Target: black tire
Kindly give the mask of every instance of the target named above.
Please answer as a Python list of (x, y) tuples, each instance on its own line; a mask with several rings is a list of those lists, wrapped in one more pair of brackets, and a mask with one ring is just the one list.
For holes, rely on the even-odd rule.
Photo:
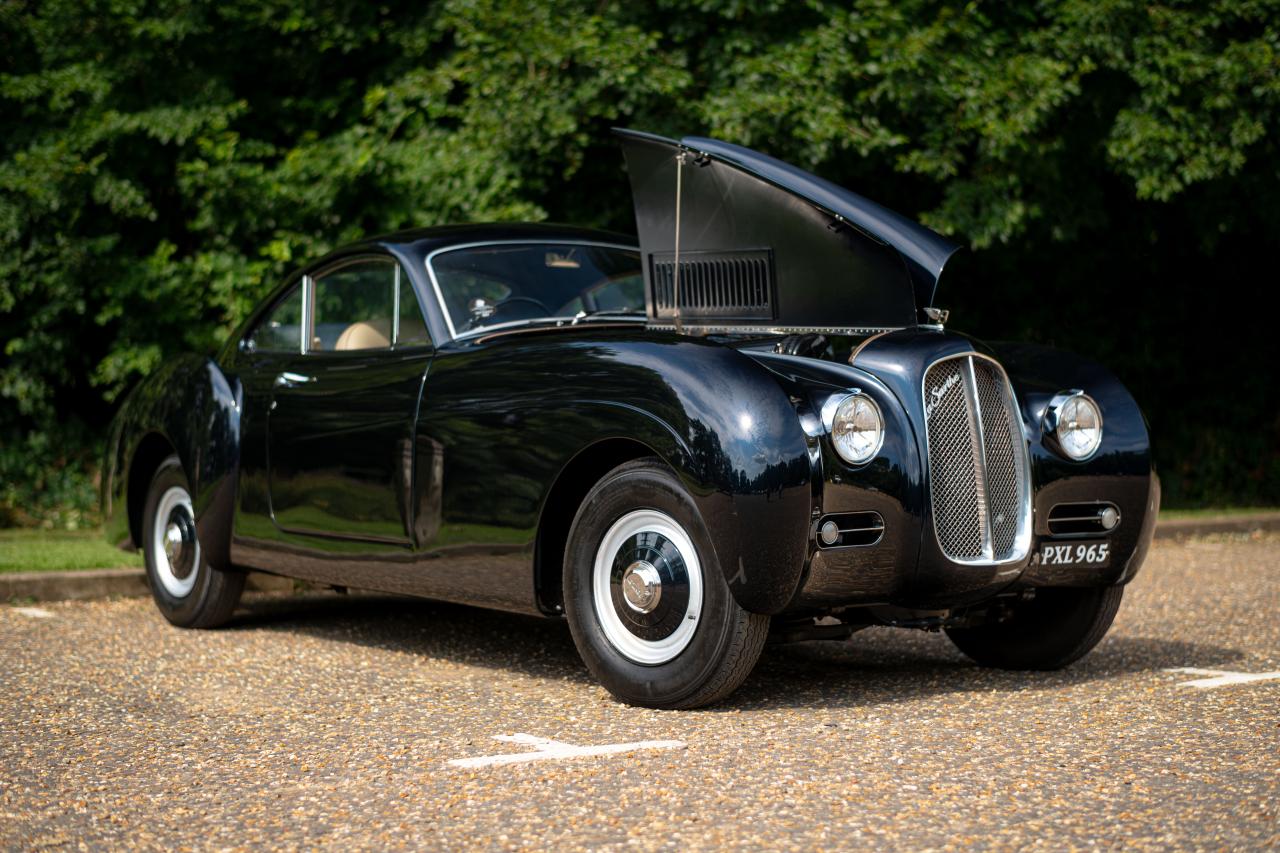
[(1062, 668), (1081, 658), (1096, 646), (1112, 624), (1123, 597), (1122, 585), (1096, 588), (1048, 588), (1038, 590), (1035, 598), (1019, 604), (1008, 619), (970, 628), (947, 629), (947, 634), (960, 651), (980, 665), (1011, 670), (1050, 670)]
[[(215, 569), (204, 557), (194, 533), (194, 521), (190, 516), (190, 488), (177, 455), (164, 459), (154, 474), (148, 490), (142, 522), (142, 541), (148, 582), (158, 608), (168, 621), (177, 626), (191, 628), (211, 628), (225, 623), (236, 607), (245, 583), (245, 573)], [(179, 528), (183, 544), (175, 545), (175, 554), (171, 563), (169, 551), (157, 545), (157, 528), (162, 523)], [(163, 521), (157, 517), (162, 511), (166, 517)]]
[[(746, 679), (760, 656), (769, 629), (769, 617), (742, 610), (729, 590), (702, 519), (690, 495), (660, 459), (647, 458), (620, 465), (598, 482), (580, 506), (568, 535), (563, 582), (566, 614), (577, 649), (589, 670), (613, 696), (629, 704), (662, 709), (688, 709), (712, 704), (726, 697)], [(660, 608), (644, 615), (627, 611), (621, 583), (611, 587), (615, 614), (607, 629), (598, 613), (595, 582), (597, 552), (605, 553), (610, 538), (630, 519), (650, 515), (674, 521), (685, 535), (671, 541), (640, 538), (653, 535), (643, 531), (627, 542), (662, 542), (663, 549), (678, 540), (692, 546), (701, 581), (701, 608), (695, 619), (689, 619), (695, 596), (692, 578), (685, 586), (682, 600), (679, 573), (691, 571), (678, 547), (670, 560), (655, 550), (651, 553), (663, 576), (656, 609), (663, 600), (671, 610), (666, 616)], [(686, 644), (669, 659), (656, 663), (640, 663), (624, 654), (607, 633), (632, 618), (649, 619), (661, 620), (649, 629), (663, 643), (682, 631), (686, 621), (694, 622), (691, 634), (684, 634)], [(617, 567), (640, 553), (624, 545), (604, 564), (614, 566), (611, 577), (618, 578)], [(676, 625), (669, 636), (662, 636), (668, 625)]]

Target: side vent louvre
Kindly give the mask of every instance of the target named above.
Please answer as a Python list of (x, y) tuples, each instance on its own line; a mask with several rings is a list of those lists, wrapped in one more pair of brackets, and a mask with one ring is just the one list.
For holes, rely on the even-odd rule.
[(1055, 536), (1069, 536), (1096, 535), (1110, 533), (1120, 523), (1120, 513), (1115, 504), (1109, 502), (1093, 501), (1094, 502), (1061, 503), (1054, 506), (1048, 515), (1047, 526), (1049, 533)]
[(859, 546), (867, 546), (876, 544), (881, 540), (885, 527), (883, 517), (876, 511), (846, 513), (826, 516), (819, 520), (814, 530), (820, 531), (828, 522), (834, 523), (838, 532), (838, 538), (833, 542), (827, 542), (819, 538), (819, 547), (825, 548)]
[[(680, 310), (683, 318), (701, 320), (773, 320), (775, 316), (776, 290), (772, 249), (756, 249), (724, 252), (682, 252), (680, 259), (679, 290)], [(650, 259), (651, 304), (655, 307), (656, 319), (673, 319), (675, 315), (675, 266), (673, 253), (652, 253)]]

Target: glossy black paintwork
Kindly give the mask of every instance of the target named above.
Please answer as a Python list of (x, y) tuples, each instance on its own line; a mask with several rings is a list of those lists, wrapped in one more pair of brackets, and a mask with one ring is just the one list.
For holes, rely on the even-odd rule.
[(675, 239), (676, 156), (682, 150), (690, 153), (681, 175), (681, 253), (769, 248), (775, 252), (780, 302), (775, 327), (895, 327), (915, 324), (917, 307), (931, 306), (944, 267), (960, 246), (941, 235), (851, 191), (767, 155), (732, 144), (701, 137), (685, 137), (679, 141), (637, 131), (617, 130), (626, 153), (641, 246), (646, 256), (673, 251)]
[(106, 535), (113, 543), (136, 543), (141, 532), (138, 514), (150, 474), (131, 485), (132, 463), (139, 450), (152, 451), (148, 438), (168, 445), (156, 462), (172, 452), (178, 455), (190, 481), (199, 539), (212, 565), (227, 566), (240, 453), (242, 390), (238, 381), (228, 379), (216, 361), (191, 355), (173, 359), (141, 384), (126, 399), (114, 420), (104, 458), (101, 489)]
[[(1147, 424), (1137, 404), (1118, 379), (1100, 365), (1072, 353), (1028, 344), (993, 344), (991, 350), (1007, 368), (1029, 430), (1033, 480), (1035, 484), (1036, 537), (1048, 538), (1046, 519), (1053, 506), (1063, 502), (1108, 500), (1116, 503), (1121, 512), (1122, 524), (1109, 534), (1114, 553), (1111, 569), (1102, 575), (1106, 582), (1129, 582), (1140, 568), (1153, 533), (1160, 502), (1160, 483), (1153, 469)], [(1052, 441), (1044, 435), (1044, 410), (1054, 395), (1062, 390), (1084, 388), (1102, 408), (1105, 441), (1097, 454), (1085, 462), (1069, 462), (1053, 449)], [(1032, 585), (1052, 578), (1048, 567), (1032, 567), (1021, 581)]]
[[(837, 361), (773, 353), (773, 345), (748, 349), (754, 358), (771, 371), (799, 403), (796, 408), (808, 428), (815, 485), (812, 496), (810, 535), (810, 558), (802, 585), (795, 590), (791, 606), (820, 608), (858, 603), (888, 602), (909, 578), (903, 568), (915, 566), (920, 546), (921, 486), (924, 477), (914, 439), (912, 422), (890, 388), (872, 373)], [(833, 396), (841, 397), (855, 389), (873, 398), (885, 418), (886, 436), (880, 452), (864, 465), (852, 466), (838, 458), (818, 420), (823, 404)], [(882, 539), (874, 546), (819, 549), (815, 532), (820, 519), (828, 514), (876, 511), (886, 520)]]
[[(1129, 581), (1139, 568), (1151, 535), (1159, 499), (1158, 483), (1153, 470), (1146, 424), (1135, 402), (1119, 381), (1101, 367), (1070, 353), (1026, 345), (986, 345), (956, 333), (922, 329), (906, 330), (876, 337), (859, 350), (853, 363), (885, 381), (912, 423), (918, 459), (926, 459), (921, 378), (932, 362), (957, 353), (974, 352), (996, 358), (1007, 372), (1021, 411), (1031, 465), (1035, 538), (1029, 557), (1021, 563), (999, 567), (955, 566), (943, 554), (933, 533), (929, 492), (922, 479), (917, 483), (918, 511), (914, 514), (921, 529), (919, 561), (908, 581), (900, 580), (890, 601), (914, 607), (950, 606), (979, 600), (1003, 588), (1020, 585), (1086, 585)], [(1056, 502), (1105, 499), (1120, 505), (1124, 523), (1111, 536), (1113, 557), (1111, 569), (1080, 572), (1073, 577), (1053, 576), (1039, 567), (1029, 567), (1039, 545), (1049, 538), (1043, 520)], [(1102, 448), (1089, 461), (1070, 462), (1052, 450), (1042, 425), (1045, 407), (1054, 394), (1072, 388), (1084, 388), (1101, 406), (1105, 428)]]
[[(551, 488), (566, 464), (598, 443), (619, 439), (636, 441), (667, 462), (689, 487), (707, 523), (721, 566), (740, 600), (762, 610), (774, 609), (790, 595), (803, 564), (810, 489), (805, 441), (787, 396), (742, 353), (709, 342), (636, 328), (582, 329), (537, 335), (513, 333), (439, 351), (428, 378), (418, 434), (443, 456), (443, 523), (479, 529), (527, 530), (531, 541)], [(533, 592), (526, 572), (510, 584), (524, 598)]]
[[(730, 589), (743, 606), (758, 612), (813, 611), (884, 602), (908, 606), (959, 607), (1023, 585), (1111, 583), (1131, 580), (1149, 541), (1158, 495), (1144, 422), (1128, 393), (1104, 369), (1071, 355), (1015, 345), (987, 347), (959, 334), (913, 328), (862, 341), (853, 365), (827, 347), (792, 347), (788, 356), (782, 338), (695, 337), (623, 323), (521, 328), (463, 340), (449, 340), (423, 262), (430, 250), (457, 243), (502, 239), (621, 241), (615, 236), (546, 226), (414, 232), (350, 248), (350, 253), (384, 252), (398, 258), (424, 306), (438, 346), (430, 350), (309, 357), (246, 353), (231, 340), (216, 359), (176, 359), (131, 394), (115, 423), (103, 481), (110, 535), (119, 539), (131, 528), (126, 507), (145, 493), (146, 477), (131, 476), (132, 459), (164, 442), (176, 449), (193, 483), (200, 541), (217, 564), (254, 568), (335, 584), (410, 593), (530, 613), (556, 612), (560, 566), (539, 564), (553, 520), (573, 511), (557, 502), (574, 473), (637, 455), (658, 455), (693, 493)], [(955, 566), (942, 557), (933, 534), (925, 469), (919, 377), (937, 357), (976, 350), (1000, 359), (1010, 374), (1025, 420), (1038, 518), (1060, 500), (1107, 499), (1122, 507), (1111, 569), (1063, 577), (1024, 564), (997, 570)], [(822, 401), (855, 386), (876, 399), (887, 422), (881, 454), (864, 466), (850, 467), (835, 455), (818, 422)], [(1102, 451), (1087, 463), (1069, 463), (1054, 454), (1038, 430), (1044, 405), (1054, 391), (1083, 387), (1102, 405), (1106, 427)], [(304, 464), (343, 485), (319, 509), (339, 516), (331, 522), (283, 529), (273, 516), (272, 454), (293, 458), (287, 477)], [(820, 549), (813, 534), (825, 513), (877, 511), (885, 521), (884, 538), (874, 546)], [(280, 401), (289, 439), (271, 444), (275, 376), (286, 369), (318, 371), (316, 385)], [(296, 452), (309, 443), (324, 449), (299, 457)]]

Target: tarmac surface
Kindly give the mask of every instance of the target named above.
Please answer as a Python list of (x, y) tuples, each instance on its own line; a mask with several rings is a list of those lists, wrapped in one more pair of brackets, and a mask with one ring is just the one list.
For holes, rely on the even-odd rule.
[[(564, 624), (407, 599), (319, 594), (250, 597), (230, 627), (203, 633), (170, 628), (145, 598), (0, 608), (0, 846), (7, 849), (148, 848), (468, 848), (479, 847), (800, 848), (1276, 848), (1280, 834), (1280, 535), (1254, 534), (1159, 542), (1125, 599), (1113, 631), (1091, 655), (1063, 672), (1014, 674), (969, 664), (941, 634), (869, 629), (844, 642), (769, 647), (752, 678), (725, 704), (702, 712), (659, 712), (618, 705), (585, 673)], [(530, 752), (540, 760), (467, 767), (449, 762)], [(602, 755), (585, 748), (635, 744)]]

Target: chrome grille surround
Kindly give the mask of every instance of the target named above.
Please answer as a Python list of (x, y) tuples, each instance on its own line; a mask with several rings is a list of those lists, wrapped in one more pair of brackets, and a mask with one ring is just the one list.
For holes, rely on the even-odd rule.
[(1032, 531), (1032, 509), (1028, 454), (1016, 399), (1003, 368), (994, 360), (974, 352), (944, 357), (925, 370), (921, 388), (926, 424), (926, 441), (933, 523), (936, 537), (944, 554), (954, 562), (973, 565), (997, 565), (1021, 561), (1030, 550)]

